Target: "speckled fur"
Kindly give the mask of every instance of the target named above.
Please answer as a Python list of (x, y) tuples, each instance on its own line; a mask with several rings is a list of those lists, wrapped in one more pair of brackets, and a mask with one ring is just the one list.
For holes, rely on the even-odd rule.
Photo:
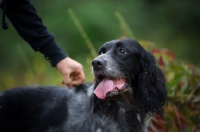
[[(129, 39), (125, 39), (123, 40), (116, 40), (105, 43), (99, 50), (99, 56), (92, 62), (95, 79), (95, 83), (85, 83), (70, 90), (65, 87), (44, 86), (42, 87), (20, 87), (5, 91), (0, 94), (0, 132), (147, 132), (147, 119), (154, 113), (162, 117), (164, 112), (163, 107), (167, 98), (167, 93), (164, 76), (160, 68), (156, 66), (155, 59), (152, 54), (143, 49), (141, 45), (137, 41)], [(126, 79), (126, 83), (125, 90), (111, 96), (107, 96), (104, 100), (99, 99), (93, 92), (94, 90), (103, 78), (117, 79), (122, 77)]]

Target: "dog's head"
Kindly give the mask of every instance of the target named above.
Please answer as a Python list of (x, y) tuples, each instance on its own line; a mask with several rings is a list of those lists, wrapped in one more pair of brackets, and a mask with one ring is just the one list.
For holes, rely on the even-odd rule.
[[(95, 77), (96, 83), (94, 91), (94, 99), (95, 103), (98, 102), (108, 102), (109, 99), (117, 100), (123, 104), (125, 103), (136, 108), (145, 113), (156, 113), (162, 116), (163, 112), (163, 106), (166, 102), (167, 94), (164, 76), (162, 72), (159, 67), (157, 67), (154, 56), (149, 52), (146, 51), (137, 41), (130, 39), (126, 39), (122, 40), (114, 40), (106, 43), (100, 48), (98, 52), (99, 56), (92, 61), (93, 71)], [(120, 107), (122, 107), (119, 102), (117, 105)]]

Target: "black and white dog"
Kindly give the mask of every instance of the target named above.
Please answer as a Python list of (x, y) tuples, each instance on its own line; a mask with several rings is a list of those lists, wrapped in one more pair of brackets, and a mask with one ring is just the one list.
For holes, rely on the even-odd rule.
[(143, 132), (147, 131), (147, 119), (154, 114), (163, 116), (163, 107), (166, 101), (167, 97), (166, 83), (162, 72), (156, 65), (155, 59), (151, 53), (144, 50), (142, 46), (137, 41), (129, 39), (122, 40), (114, 40), (106, 43), (98, 50), (99, 56), (92, 61), (93, 72), (95, 77), (95, 82), (83, 84), (70, 90), (65, 87), (24, 87), (20, 87), (2, 92), (0, 96), (0, 132)]

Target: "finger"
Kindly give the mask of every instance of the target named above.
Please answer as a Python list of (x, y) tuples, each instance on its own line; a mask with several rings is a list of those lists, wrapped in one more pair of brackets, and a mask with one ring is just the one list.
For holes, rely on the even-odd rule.
[(73, 87), (72, 82), (73, 81), (71, 81), (64, 84), (70, 89)]
[(83, 72), (78, 72), (80, 73), (73, 74), (73, 78), (72, 83), (73, 86), (77, 86), (84, 82), (85, 78), (85, 76)]
[(72, 83), (70, 84), (66, 84), (69, 89), (71, 89), (73, 87)]
[(67, 86), (69, 89), (72, 88), (73, 84), (72, 86), (72, 80), (69, 75), (70, 74), (65, 74), (64, 76), (63, 74), (64, 80), (63, 79), (62, 84), (68, 85)]
[(75, 86), (77, 86), (83, 83), (83, 80), (79, 79), (77, 80), (72, 81), (72, 85)]
[(72, 88), (72, 83), (65, 83), (65, 81), (63, 79), (61, 83), (64, 84), (70, 89)]
[(63, 79), (62, 84), (65, 84), (70, 90), (73, 86), (71, 81), (71, 83), (65, 83)]

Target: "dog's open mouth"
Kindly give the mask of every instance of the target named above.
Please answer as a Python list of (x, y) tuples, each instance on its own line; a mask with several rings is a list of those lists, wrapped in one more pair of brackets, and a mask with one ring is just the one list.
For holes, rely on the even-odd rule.
[(119, 92), (124, 90), (126, 86), (126, 80), (125, 78), (115, 79), (111, 80), (113, 79), (104, 78), (99, 84), (94, 91), (94, 94), (100, 99), (104, 99), (107, 97), (105, 96), (110, 96), (118, 94)]

